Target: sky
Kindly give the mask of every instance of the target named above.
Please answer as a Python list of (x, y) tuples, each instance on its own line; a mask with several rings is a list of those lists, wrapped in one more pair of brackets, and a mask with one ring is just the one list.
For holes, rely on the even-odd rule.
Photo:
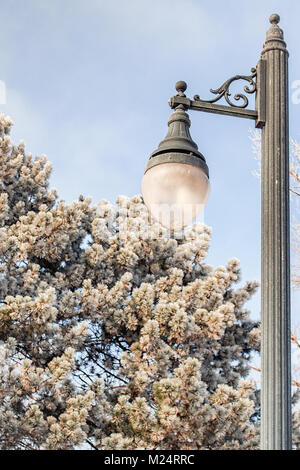
[[(167, 121), (170, 114), (168, 99), (175, 94), (174, 84), (180, 79), (188, 83), (187, 96), (211, 99), (210, 88), (216, 88), (229, 78), (237, 74), (248, 75), (259, 59), (271, 13), (279, 13), (290, 55), (290, 136), (300, 141), (300, 105), (292, 100), (293, 87), (300, 78), (299, 30), (300, 2), (293, 0), (254, 0), (247, 2), (239, 0), (216, 1), (191, 0), (1, 0), (0, 50), (0, 83), (5, 86), (5, 103), (0, 104), (0, 111), (10, 116), (15, 123), (12, 134), (15, 144), (22, 138), (32, 155), (46, 154), (53, 165), (51, 186), (57, 188), (60, 198), (72, 203), (81, 194), (92, 197), (94, 204), (103, 199), (114, 202), (119, 194), (132, 196), (141, 192), (140, 186), (145, 164), (167, 132)], [(260, 180), (252, 174), (257, 168), (249, 136), (254, 127), (252, 121), (191, 111), (191, 136), (205, 157), (210, 170), (211, 193), (204, 215), (204, 222), (212, 228), (212, 240), (207, 262), (216, 267), (235, 257), (241, 261), (243, 281), (260, 279)], [(299, 325), (300, 293), (292, 290), (292, 309), (293, 325)], [(254, 319), (260, 318), (260, 295), (259, 291), (248, 304)]]

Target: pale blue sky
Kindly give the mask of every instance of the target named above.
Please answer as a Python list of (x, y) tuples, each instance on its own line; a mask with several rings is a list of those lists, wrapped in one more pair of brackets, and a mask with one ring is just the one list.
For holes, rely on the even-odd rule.
[[(13, 134), (15, 140), (24, 139), (27, 149), (35, 155), (46, 154), (53, 165), (52, 186), (56, 187), (61, 198), (70, 202), (82, 194), (91, 196), (94, 202), (104, 198), (113, 202), (119, 194), (132, 195), (139, 193), (144, 166), (150, 154), (166, 134), (169, 114), (168, 98), (174, 94), (174, 85), (177, 80), (185, 80), (188, 84), (187, 96), (198, 94), (203, 98), (209, 97), (209, 89), (216, 87), (235, 74), (248, 74), (259, 59), (271, 13), (279, 13), (290, 53), (290, 83), (300, 79), (299, 28), (300, 2), (293, 0), (254, 0), (247, 2), (239, 0), (216, 1), (188, 0), (1, 0), (0, 50), (0, 79), (6, 83), (7, 102), (0, 110), (10, 115), (15, 123)], [(208, 262), (215, 266), (223, 264), (233, 256), (241, 260), (243, 279), (260, 279), (260, 182), (251, 174), (256, 167), (248, 131), (253, 127), (252, 121), (213, 115), (191, 112), (191, 134), (209, 164), (211, 179), (211, 194), (205, 213), (205, 221), (213, 230)], [(290, 104), (291, 136), (300, 141), (300, 105)], [(258, 293), (249, 304), (256, 319), (260, 314), (260, 299)], [(293, 318), (297, 322), (300, 295), (293, 294)]]

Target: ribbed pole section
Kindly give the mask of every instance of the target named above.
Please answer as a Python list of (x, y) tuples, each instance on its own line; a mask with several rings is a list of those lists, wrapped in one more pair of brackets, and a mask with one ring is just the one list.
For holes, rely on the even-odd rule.
[(288, 54), (282, 31), (278, 25), (280, 19), (278, 15), (271, 15), (270, 20), (272, 25), (268, 31), (262, 54), (262, 59), (265, 63), (266, 77), (266, 123), (262, 130), (262, 289), (262, 348), (261, 352), (262, 364), (261, 427), (261, 450), (287, 450), (291, 448), (291, 369), (290, 346), (290, 240), (289, 217), (289, 157), (288, 90)]

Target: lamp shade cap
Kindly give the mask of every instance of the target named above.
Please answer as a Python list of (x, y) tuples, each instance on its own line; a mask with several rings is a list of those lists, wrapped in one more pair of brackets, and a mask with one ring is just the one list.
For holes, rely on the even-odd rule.
[(173, 163), (171, 162), (190, 164), (200, 167), (205, 172), (208, 178), (208, 168), (204, 156), (199, 152), (197, 144), (193, 141), (189, 131), (189, 128), (191, 123), (188, 114), (182, 109), (179, 106), (171, 115), (168, 121), (168, 132), (165, 138), (160, 143), (157, 149), (151, 154), (145, 169), (145, 172), (154, 166), (165, 163)]

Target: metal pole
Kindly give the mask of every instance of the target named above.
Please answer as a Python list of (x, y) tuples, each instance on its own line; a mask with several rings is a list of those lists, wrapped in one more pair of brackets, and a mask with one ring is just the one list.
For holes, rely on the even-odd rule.
[(262, 130), (262, 289), (262, 385), (261, 408), (261, 450), (287, 450), (291, 448), (291, 370), (290, 347), (290, 242), (289, 219), (289, 134), (288, 111), (288, 54), (282, 31), (278, 25), (280, 19), (278, 15), (271, 15), (270, 20), (272, 25), (268, 31), (262, 54), (262, 60), (265, 70), (265, 84), (266, 122)]

